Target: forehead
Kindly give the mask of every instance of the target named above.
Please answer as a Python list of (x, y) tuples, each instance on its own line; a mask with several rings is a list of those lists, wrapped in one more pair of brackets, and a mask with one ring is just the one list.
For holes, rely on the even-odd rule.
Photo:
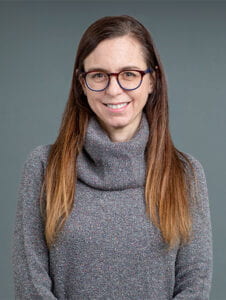
[(84, 61), (84, 66), (86, 71), (91, 68), (101, 68), (106, 69), (110, 71), (115, 71), (119, 70), (125, 66), (136, 66), (141, 69), (145, 68), (146, 64), (143, 51), (140, 43), (136, 39), (132, 37), (127, 35), (127, 36), (113, 38), (111, 39), (107, 39), (99, 43), (97, 47), (88, 55)]

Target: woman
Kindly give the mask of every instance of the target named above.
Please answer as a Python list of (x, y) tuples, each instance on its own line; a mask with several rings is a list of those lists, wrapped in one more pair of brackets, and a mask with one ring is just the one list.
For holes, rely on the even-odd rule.
[(148, 31), (134, 18), (127, 16), (101, 18), (91, 25), (83, 35), (78, 48), (70, 94), (63, 117), (59, 134), (54, 144), (41, 146), (34, 149), (26, 160), (21, 182), (15, 231), (14, 253), (13, 257), (15, 278), (16, 298), (21, 299), (183, 299), (208, 299), (211, 283), (212, 261), (212, 248), (210, 219), (207, 190), (204, 172), (200, 163), (190, 155), (181, 152), (174, 147), (169, 131), (168, 116), (167, 88), (163, 68)]

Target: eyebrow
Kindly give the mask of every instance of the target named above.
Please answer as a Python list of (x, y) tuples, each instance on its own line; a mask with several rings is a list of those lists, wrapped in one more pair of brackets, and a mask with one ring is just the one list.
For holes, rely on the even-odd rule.
[[(118, 72), (126, 70), (140, 70), (142, 69), (136, 66), (126, 66), (124, 67), (123, 67), (119, 69), (118, 68)], [(98, 67), (92, 67), (94, 68), (90, 68), (85, 72), (96, 71), (104, 71), (102, 72), (111, 73), (106, 69)]]

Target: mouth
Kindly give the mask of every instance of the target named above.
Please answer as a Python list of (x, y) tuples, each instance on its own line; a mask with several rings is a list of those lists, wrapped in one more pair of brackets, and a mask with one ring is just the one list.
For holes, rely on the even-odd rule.
[(104, 103), (105, 106), (109, 108), (114, 110), (118, 110), (124, 108), (128, 106), (130, 102), (123, 102), (125, 103), (121, 103), (111, 104), (110, 103), (108, 104)]

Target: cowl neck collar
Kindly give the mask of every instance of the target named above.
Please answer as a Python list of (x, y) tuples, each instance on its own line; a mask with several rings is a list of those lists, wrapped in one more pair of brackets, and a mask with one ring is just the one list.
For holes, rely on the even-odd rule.
[(105, 190), (121, 190), (131, 188), (143, 187), (145, 180), (145, 149), (147, 144), (149, 133), (149, 128), (147, 119), (145, 114), (143, 113), (140, 125), (136, 133), (133, 138), (125, 142), (112, 142), (104, 130), (94, 116), (89, 120), (83, 148), (77, 159), (77, 173), (78, 179), (87, 185), (96, 189)]

